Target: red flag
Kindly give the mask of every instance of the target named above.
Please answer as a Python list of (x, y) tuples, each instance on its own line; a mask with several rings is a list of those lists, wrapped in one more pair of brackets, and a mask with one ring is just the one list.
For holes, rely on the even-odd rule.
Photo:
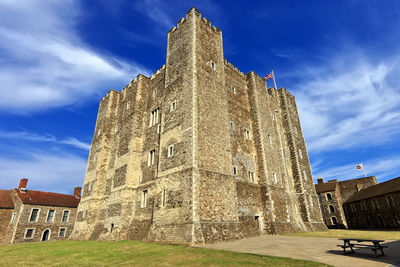
[(264, 77), (263, 79), (266, 80), (271, 79), (273, 76), (273, 74), (271, 73), (265, 76)]
[(363, 170), (363, 165), (361, 162), (359, 165), (358, 163), (355, 167), (356, 170)]

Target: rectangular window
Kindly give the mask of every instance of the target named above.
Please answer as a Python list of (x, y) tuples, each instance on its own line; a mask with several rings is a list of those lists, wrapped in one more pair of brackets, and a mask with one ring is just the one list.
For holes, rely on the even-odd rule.
[(176, 101), (173, 101), (170, 105), (170, 110), (171, 112), (175, 111), (176, 107)]
[(34, 229), (32, 228), (28, 229), (26, 229), (25, 235), (25, 239), (32, 239), (34, 235)]
[(150, 166), (154, 165), (155, 157), (155, 150), (151, 150), (150, 152), (149, 150), (148, 159), (148, 166)]
[(129, 109), (130, 107), (130, 102), (129, 100), (126, 104), (126, 109)]
[(234, 128), (234, 126), (233, 121), (232, 123), (231, 121), (229, 125), (231, 126), (229, 126), (231, 130), (232, 129)]
[(157, 124), (159, 119), (159, 108), (157, 108), (151, 112), (150, 115), (150, 120), (149, 127), (150, 127)]
[(211, 62), (211, 66), (212, 70), (215, 70), (216, 68), (216, 64), (213, 62)]
[(376, 199), (372, 199), (372, 204), (374, 209), (376, 210), (380, 208), (379, 205), (378, 201)]
[(235, 87), (232, 86), (231, 88), (231, 92), (235, 94), (236, 94), (236, 90)]
[(271, 144), (272, 144), (272, 139), (270, 134), (267, 135), (268, 139), (268, 143)]
[(55, 210), (49, 210), (48, 212), (46, 221), (49, 222), (53, 222)]
[(64, 223), (68, 222), (69, 216), (70, 211), (66, 210), (63, 212), (62, 222)]
[(168, 157), (172, 157), (174, 154), (174, 145), (170, 145), (169, 147), (168, 145), (167, 151)]
[(351, 211), (354, 213), (356, 212), (356, 209), (355, 204), (351, 203), (353, 204), (350, 204)]
[(142, 193), (142, 199), (141, 206), (142, 208), (146, 207), (147, 198), (148, 190), (146, 189), (147, 190), (143, 190)]
[(366, 202), (364, 201), (361, 202), (361, 207), (362, 211), (367, 211), (367, 209)]
[(153, 98), (157, 96), (158, 92), (159, 91), (155, 88), (154, 90), (153, 88), (152, 94)]
[(29, 221), (32, 222), (36, 222), (38, 218), (39, 209), (35, 208), (33, 209), (32, 209)]
[(250, 131), (247, 129), (244, 130), (244, 135), (245, 139), (250, 140)]
[(386, 196), (386, 199), (389, 207), (392, 208), (395, 206), (394, 203), (392, 196)]
[(277, 184), (277, 176), (275, 172), (272, 172), (272, 176), (274, 184)]
[(233, 166), (233, 175), (236, 176), (237, 174), (237, 166)]
[(166, 191), (167, 190), (163, 189), (162, 194), (162, 207), (165, 207), (166, 197)]
[(66, 228), (60, 228), (59, 231), (59, 237), (65, 237), (66, 233)]
[(248, 173), (249, 181), (253, 183), (255, 182), (254, 177), (254, 172), (250, 171), (248, 171)]
[(10, 224), (13, 224), (15, 222), (16, 214), (17, 213), (13, 213), (11, 217)]

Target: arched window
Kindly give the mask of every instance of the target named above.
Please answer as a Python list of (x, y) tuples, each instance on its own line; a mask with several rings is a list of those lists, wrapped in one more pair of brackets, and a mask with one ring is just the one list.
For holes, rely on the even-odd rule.
[(326, 199), (329, 201), (333, 200), (332, 199), (332, 195), (329, 193), (326, 194)]
[(329, 205), (329, 210), (332, 214), (333, 212), (334, 214), (335, 210), (333, 205)]
[(331, 220), (333, 225), (337, 225), (337, 218), (335, 217), (331, 217)]

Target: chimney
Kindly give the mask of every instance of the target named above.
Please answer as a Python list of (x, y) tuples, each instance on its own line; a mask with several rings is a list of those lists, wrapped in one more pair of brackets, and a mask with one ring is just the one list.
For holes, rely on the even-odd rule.
[(318, 185), (319, 184), (325, 183), (324, 182), (324, 180), (321, 176), (317, 178)]
[(24, 190), (25, 188), (25, 191), (27, 186), (28, 180), (27, 178), (26, 178), (22, 178), (20, 181), (18, 189), (22, 189)]
[(79, 198), (81, 197), (81, 187), (76, 187), (75, 186), (73, 195)]

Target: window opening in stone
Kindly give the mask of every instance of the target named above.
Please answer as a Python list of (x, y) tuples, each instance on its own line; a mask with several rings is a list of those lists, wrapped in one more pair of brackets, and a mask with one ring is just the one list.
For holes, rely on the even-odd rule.
[(332, 214), (333, 212), (334, 214), (335, 210), (333, 205), (329, 205), (329, 209)]
[(378, 209), (380, 208), (379, 205), (378, 201), (375, 199), (372, 200), (373, 208), (377, 210)]
[(46, 221), (49, 222), (53, 222), (55, 210), (49, 210), (48, 213)]
[(245, 129), (244, 132), (245, 139), (250, 140), (250, 131), (247, 129)]
[(236, 94), (236, 90), (235, 87), (232, 86), (231, 88), (231, 92), (235, 94)]
[(33, 210), (32, 208), (31, 215), (29, 221), (32, 222), (33, 222), (37, 221), (38, 213), (39, 213), (39, 209), (35, 208)]
[(112, 222), (110, 228), (110, 233), (112, 233), (114, 228), (114, 224)]
[(149, 150), (148, 159), (148, 166), (150, 166), (154, 165), (155, 155), (155, 149), (150, 151)]
[(150, 127), (157, 124), (159, 120), (159, 108), (157, 108), (153, 110), (150, 114), (150, 121), (149, 125)]
[(31, 229), (27, 229), (25, 235), (25, 239), (31, 239), (33, 238), (34, 230), (33, 228), (29, 228)]
[(332, 195), (329, 193), (326, 194), (326, 199), (329, 201), (333, 200), (332, 199)]
[(277, 176), (275, 172), (272, 172), (273, 183), (276, 184), (277, 184)]
[(162, 207), (165, 207), (166, 197), (166, 191), (167, 190), (163, 189), (162, 194)]
[(66, 209), (63, 213), (62, 222), (68, 222), (69, 215), (69, 211), (67, 210)]
[(392, 208), (396, 205), (394, 205), (394, 201), (392, 197), (392, 196), (386, 196), (386, 199), (389, 207)]
[(59, 237), (65, 237), (66, 229), (67, 228), (60, 228), (59, 233)]
[(167, 148), (168, 154), (167, 152), (168, 156), (168, 157), (172, 157), (174, 154), (174, 145), (172, 145), (168, 146), (168, 150)]
[(170, 110), (171, 112), (175, 111), (176, 107), (176, 101), (173, 101), (170, 106)]
[(237, 174), (237, 167), (235, 166), (233, 166), (233, 175), (236, 176)]
[(211, 66), (212, 70), (215, 70), (216, 68), (216, 66), (214, 62), (211, 62)]
[(250, 171), (248, 171), (248, 175), (249, 179), (250, 182), (254, 183), (254, 172)]
[(143, 190), (142, 193), (142, 199), (141, 206), (142, 208), (146, 207), (147, 198), (148, 190), (146, 189), (147, 190)]
[(268, 139), (268, 143), (271, 144), (272, 144), (272, 139), (270, 134), (267, 135)]
[(333, 225), (337, 225), (338, 223), (337, 222), (337, 218), (335, 217), (331, 217), (332, 223)]

